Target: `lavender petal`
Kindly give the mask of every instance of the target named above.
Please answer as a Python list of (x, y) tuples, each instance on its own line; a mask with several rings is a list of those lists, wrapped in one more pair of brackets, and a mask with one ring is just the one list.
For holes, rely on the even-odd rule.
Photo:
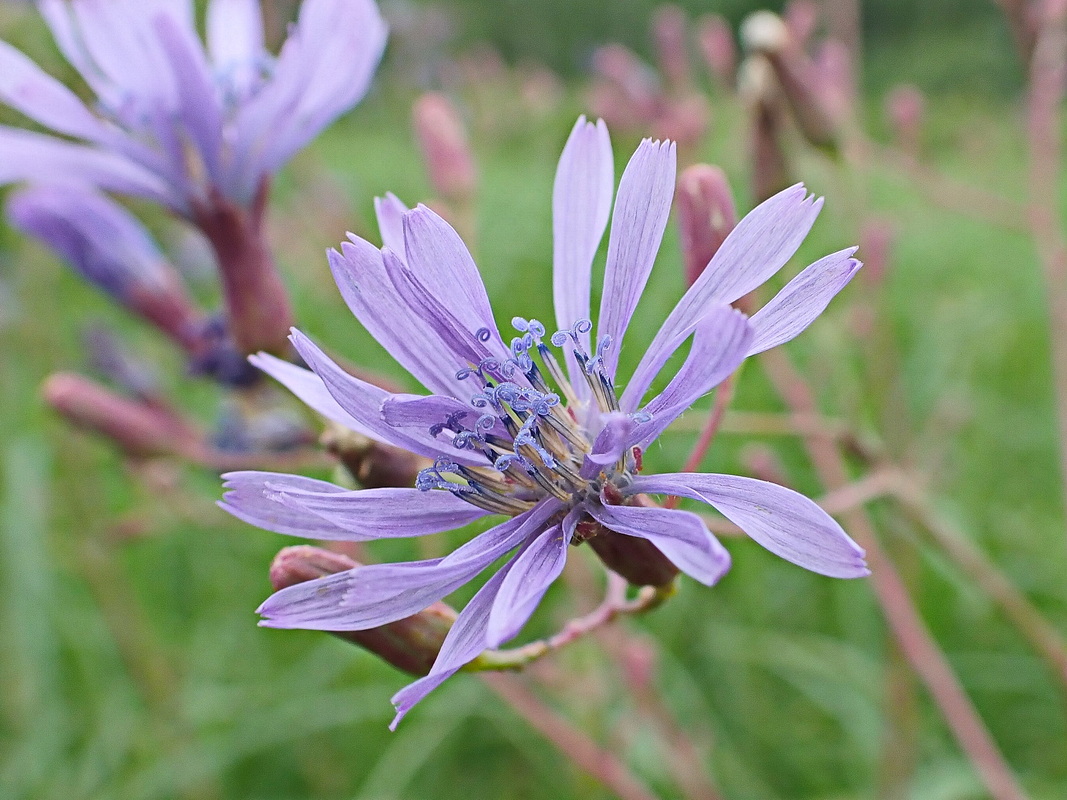
[(31, 181), (61, 185), (81, 185), (133, 195), (158, 202), (180, 212), (184, 205), (158, 177), (123, 157), (95, 148), (69, 142), (34, 132), (0, 126), (0, 185), (23, 181)]
[(39, 123), (60, 133), (95, 141), (107, 138), (105, 126), (81, 101), (73, 92), (39, 68), (36, 64), (22, 53), (5, 42), (0, 41), (0, 100)]
[(225, 75), (239, 97), (244, 97), (250, 91), (256, 80), (265, 56), (263, 18), (259, 0), (212, 0), (207, 8), (206, 29), (207, 44), (213, 65), (220, 74)]
[(329, 250), (328, 258), (335, 281), (351, 311), (379, 343), (410, 373), (434, 394), (460, 396), (472, 393), (471, 386), (456, 379), (456, 370), (466, 365), (466, 361), (452, 362), (440, 356), (440, 337), (431, 320), (415, 312), (395, 288), (386, 268), (381, 250), (356, 236), (350, 241), (342, 244), (340, 252)]
[[(614, 189), (614, 165), (610, 140), (606, 126), (601, 119), (592, 124), (582, 115), (574, 126), (560, 157), (553, 188), (553, 290), (557, 327), (568, 330), (576, 321), (590, 318), (590, 279), (592, 263), (609, 217)], [(588, 334), (581, 334), (585, 348), (589, 349)], [(584, 380), (575, 380), (575, 385), (585, 386)]]
[(629, 492), (674, 495), (694, 499), (711, 505), (737, 525), (759, 544), (782, 558), (814, 572), (832, 577), (847, 578), (863, 577), (869, 574), (864, 559), (864, 552), (827, 513), (811, 500), (790, 489), (771, 483), (738, 476), (694, 473), (675, 473), (636, 477)]
[(391, 396), (389, 392), (359, 379), (343, 371), (306, 336), (294, 329), (290, 339), (305, 362), (322, 380), (327, 389), (339, 406), (357, 421), (362, 429), (377, 440), (432, 459), (443, 456), (460, 463), (484, 465), (485, 458), (466, 451), (459, 450), (448, 444), (436, 441), (429, 432), (401, 431), (386, 424), (381, 415), (382, 403)]
[(269, 627), (327, 630), (359, 630), (380, 626), (418, 612), (449, 594), (472, 579), (490, 564), (537, 532), (558, 508), (558, 504), (543, 503), (530, 511), (509, 520), (473, 538), (444, 558), (394, 564), (378, 564), (360, 567), (347, 573), (345, 579), (322, 584), (322, 591), (307, 588), (316, 581), (294, 586), (275, 593), (257, 610), (264, 618), (260, 624)]
[(486, 646), (494, 648), (515, 637), (536, 608), (550, 585), (563, 572), (570, 540), (559, 525), (555, 525), (536, 536), (511, 562), (490, 611), (486, 634)]
[(652, 399), (643, 409), (651, 416), (651, 420), (637, 426), (633, 431), (631, 444), (641, 443), (647, 445), (700, 397), (710, 391), (733, 372), (743, 360), (750, 346), (754, 333), (748, 320), (741, 312), (726, 306), (721, 306), (709, 312), (697, 323), (692, 346), (684, 364), (662, 393)]
[(748, 356), (758, 354), (793, 339), (809, 326), (825, 309), (829, 303), (849, 282), (861, 266), (861, 262), (851, 257), (857, 248), (852, 247), (827, 256), (813, 263), (794, 278), (773, 298), (751, 318), (750, 322), (756, 332)]
[(679, 335), (694, 325), (705, 313), (709, 306), (733, 302), (759, 286), (780, 270), (796, 251), (812, 226), (822, 206), (822, 200), (809, 197), (803, 185), (798, 184), (771, 197), (745, 216), (728, 236), (700, 277), (683, 296), (661, 327), (636, 372), (643, 372), (647, 362), (658, 358), (669, 343), (679, 340)]
[(272, 515), (254, 523), (269, 530), (278, 530), (267, 523), (279, 517), (286, 527), (294, 527), (286, 512), (294, 512), (302, 516), (310, 528), (318, 520), (320, 529), (314, 538), (356, 541), (369, 541), (381, 538), (402, 538), (426, 535), (454, 529), (487, 515), (484, 511), (445, 491), (422, 491), (411, 488), (387, 488), (346, 490), (329, 483), (276, 473), (243, 472), (223, 475), (231, 492), (223, 498), (229, 509), (243, 513), (242, 520), (266, 512)]
[(649, 276), (666, 227), (675, 188), (676, 164), (676, 147), (672, 141), (659, 142), (645, 139), (633, 155), (621, 178), (612, 219), (603, 292), (598, 325), (598, 340), (609, 335), (613, 344), (604, 355), (604, 369), (609, 378), (614, 378), (623, 337)]
[(589, 502), (586, 507), (591, 516), (610, 530), (622, 534), (646, 539), (652, 543), (679, 569), (705, 585), (714, 585), (729, 569), (731, 562), (729, 554), (721, 544), (707, 529), (703, 522), (696, 514), (675, 509), (649, 507), (604, 505)]

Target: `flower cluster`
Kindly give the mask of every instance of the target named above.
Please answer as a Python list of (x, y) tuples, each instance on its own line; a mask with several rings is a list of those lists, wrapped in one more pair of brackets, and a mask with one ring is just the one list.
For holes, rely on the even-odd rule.
[[(729, 569), (730, 557), (697, 514), (636, 501), (640, 495), (675, 495), (708, 503), (770, 551), (808, 569), (836, 578), (867, 575), (863, 552), (817, 504), (784, 487), (740, 476), (687, 473), (641, 475), (643, 450), (698, 399), (734, 371), (745, 358), (794, 338), (815, 319), (860, 266), (849, 248), (809, 265), (751, 319), (729, 306), (783, 268), (811, 228), (822, 204), (799, 185), (771, 197), (741, 221), (664, 322), (621, 392), (619, 353), (663, 236), (676, 184), (675, 146), (669, 142), (643, 141), (623, 172), (614, 201), (614, 161), (607, 128), (581, 118), (563, 149), (553, 195), (555, 333), (535, 319), (514, 318), (509, 342), (499, 331), (475, 263), (455, 230), (425, 206), (409, 210), (392, 195), (376, 203), (383, 248), (354, 236), (328, 259), (341, 293), (360, 322), (429, 391), (428, 395), (393, 394), (349, 375), (298, 330), (291, 339), (310, 371), (262, 353), (252, 360), (323, 415), (368, 436), (433, 460), (413, 488), (347, 489), (299, 476), (248, 472), (228, 474), (223, 509), (262, 528), (309, 538), (363, 540), (425, 535), (456, 528), (490, 514), (508, 518), (440, 559), (364, 566), (281, 590), (260, 607), (265, 626), (340, 631), (374, 628), (414, 614), (468, 582), (505, 554), (514, 553), (458, 615), (430, 672), (396, 695), (397, 722), (417, 701), (484, 651), (515, 637), (563, 566), (570, 546), (600, 535), (642, 540), (696, 580), (711, 586)], [(604, 284), (594, 339), (590, 308), (590, 268), (611, 218)], [(671, 356), (689, 341), (688, 355), (662, 392), (645, 397)]]
[(241, 207), (250, 207), (265, 181), (335, 118), (358, 102), (367, 90), (385, 46), (386, 27), (373, 0), (307, 0), (277, 58), (264, 48), (261, 10), (257, 0), (211, 0), (206, 19), (207, 51), (197, 35), (192, 0), (40, 0), (38, 6), (64, 56), (97, 96), (91, 110), (76, 95), (7, 43), (0, 42), (0, 100), (66, 139), (0, 125), (0, 184), (21, 181), (88, 185), (154, 200), (192, 220), (220, 198)]

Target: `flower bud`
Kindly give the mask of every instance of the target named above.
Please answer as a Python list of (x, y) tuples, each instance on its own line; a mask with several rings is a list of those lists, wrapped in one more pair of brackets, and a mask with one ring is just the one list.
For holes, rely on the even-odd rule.
[(753, 442), (743, 446), (740, 453), (740, 461), (744, 468), (745, 474), (760, 480), (784, 485), (788, 484), (786, 472), (778, 455), (773, 448), (766, 444)]
[[(417, 614), (379, 627), (366, 630), (335, 632), (337, 637), (363, 647), (399, 669), (420, 676), (428, 673), (436, 658), (446, 636), (457, 616), (456, 612), (443, 602), (437, 602)], [(339, 553), (308, 545), (286, 547), (278, 553), (270, 566), (270, 581), (275, 591), (300, 583), (356, 568), (360, 563)]]
[(660, 88), (654, 72), (633, 52), (618, 43), (599, 47), (593, 55), (592, 69), (599, 80), (594, 83), (594, 99), (611, 101), (602, 109), (609, 114), (600, 114), (600, 109), (595, 109), (608, 123), (632, 127), (656, 118), (660, 97)]
[(459, 113), (449, 99), (441, 93), (431, 92), (425, 94), (415, 102), (412, 113), (413, 126), (426, 166), (431, 183), (437, 195), (450, 203), (467, 204), (472, 200), (476, 189), (476, 172), (465, 128)]
[(188, 458), (196, 458), (202, 453), (203, 439), (196, 430), (173, 413), (156, 405), (148, 405), (118, 395), (89, 379), (72, 373), (58, 373), (50, 376), (42, 385), (42, 394), (45, 401), (74, 425), (100, 434), (110, 439), (129, 456), (137, 458), (177, 455)]
[(732, 91), (735, 87), (737, 67), (737, 52), (731, 28), (724, 18), (717, 14), (706, 14), (697, 21), (697, 40), (702, 55), (711, 75), (722, 88)]
[(746, 18), (741, 29), (742, 41), (749, 52), (764, 56), (772, 68), (798, 128), (807, 140), (816, 147), (834, 149), (836, 145), (837, 127), (826, 108), (821, 94), (820, 79), (814, 64), (792, 38), (789, 29), (779, 16), (767, 11), (759, 11)]
[(330, 423), (322, 434), (321, 443), (327, 451), (339, 459), (349, 473), (363, 488), (412, 487), (419, 471), (430, 465), (428, 460), (402, 449), (381, 443), (334, 423)]
[(736, 210), (727, 179), (723, 171), (718, 167), (705, 164), (697, 164), (684, 170), (679, 178), (677, 193), (679, 226), (687, 285), (692, 285), (704, 270), (729, 233), (737, 224)]
[(810, 41), (818, 25), (819, 19), (819, 5), (812, 0), (789, 0), (783, 10), (783, 19), (789, 31), (791, 37), (798, 47), (805, 48)]
[(925, 97), (918, 87), (908, 84), (901, 84), (894, 87), (886, 97), (885, 106), (886, 117), (891, 127), (896, 145), (912, 159), (918, 160), (921, 149), (921, 135), (925, 112)]
[(196, 348), (195, 333), (200, 323), (201, 315), (187, 294), (178, 273), (167, 263), (144, 226), (126, 210), (103, 195), (90, 190), (72, 187), (35, 186), (21, 190), (12, 195), (7, 204), (8, 217), (17, 229), (36, 238), (58, 254), (84, 279), (166, 333), (189, 350)]
[(685, 12), (678, 5), (669, 4), (658, 7), (653, 15), (652, 30), (658, 66), (668, 85), (674, 89), (686, 89), (692, 85), (692, 70), (689, 56), (687, 31), (689, 23)]
[(887, 273), (895, 235), (892, 225), (884, 219), (873, 219), (864, 224), (860, 234), (860, 251), (863, 255), (864, 267), (862, 274), (866, 283), (871, 286), (878, 286), (883, 282)]
[(845, 44), (836, 39), (826, 39), (820, 45), (816, 53), (814, 62), (822, 105), (833, 121), (839, 125), (846, 123), (850, 118), (856, 103), (856, 88), (852, 55)]
[(756, 55), (748, 58), (743, 62), (739, 75), (739, 91), (748, 109), (750, 117), (750, 146), (752, 193), (757, 203), (767, 199), (791, 184), (787, 157), (781, 140), (784, 116), (779, 90), (771, 65), (764, 56)]
[(1030, 2), (1030, 0), (996, 0), (996, 4), (1000, 7), (1006, 18), (1022, 63), (1027, 67), (1031, 63), (1036, 42), (1040, 20), (1038, 8), (1042, 4)]
[(699, 145), (707, 131), (710, 113), (707, 100), (703, 94), (695, 91), (686, 95), (666, 100), (652, 128), (653, 138), (666, 139), (676, 142), (679, 152), (679, 163), (685, 163), (685, 157)]

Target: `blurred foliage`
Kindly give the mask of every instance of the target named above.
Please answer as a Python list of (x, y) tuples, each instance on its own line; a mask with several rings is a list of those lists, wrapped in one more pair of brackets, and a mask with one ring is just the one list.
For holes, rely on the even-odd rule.
[[(867, 49), (865, 81), (869, 89), (882, 90), (899, 81), (913, 82), (930, 91), (1006, 94), (1020, 87), (1022, 77), (1014, 58), (1010, 34), (995, 3), (969, 0), (866, 0), (862, 4), (864, 44)], [(463, 37), (468, 41), (493, 41), (510, 60), (537, 59), (569, 76), (585, 71), (596, 45), (618, 41), (649, 57), (651, 49), (648, 20), (659, 3), (652, 0), (432, 0), (434, 5), (457, 10)], [(722, 14), (736, 27), (748, 13), (765, 8), (781, 10), (782, 3), (753, 0), (676, 0), (694, 18), (709, 12)]]
[[(164, 371), (189, 408), (212, 414), (213, 394), (184, 376), (173, 353), (83, 287), (38, 248), (0, 227), (0, 276), (18, 301), (0, 322), (0, 676), (0, 796), (38, 800), (423, 799), (608, 800), (609, 794), (569, 763), (471, 675), (453, 678), (391, 734), (389, 696), (408, 679), (368, 655), (321, 634), (257, 629), (253, 610), (269, 591), (266, 566), (286, 539), (239, 523), (216, 509), (217, 476), (156, 465), (131, 469), (104, 443), (71, 431), (40, 407), (37, 387), (49, 372), (82, 364), (78, 332), (92, 316), (110, 320)], [(962, 526), (1061, 631), (1067, 626), (1063, 537), (1044, 292), (1031, 244), (1023, 234), (941, 207), (890, 164), (874, 164), (865, 180), (810, 152), (799, 157), (797, 174), (828, 201), (810, 239), (786, 272), (858, 239), (862, 212), (888, 220), (896, 233), (890, 271), (869, 309), (898, 360), (892, 372), (853, 332), (852, 313), (867, 298), (861, 276), (812, 329), (787, 348), (817, 384), (826, 413), (858, 420), (927, 468), (940, 511)], [(735, 568), (714, 590), (684, 580), (680, 593), (660, 610), (626, 626), (660, 645), (656, 684), (728, 798), (815, 800), (878, 797), (887, 753), (899, 754), (909, 796), (923, 800), (978, 800), (984, 791), (925, 693), (905, 676), (903, 705), (886, 693), (900, 666), (867, 581), (837, 582), (809, 574), (742, 540), (729, 540)], [(371, 197), (392, 190), (411, 203), (430, 193), (407, 123), (410, 96), (382, 92), (329, 131), (279, 177), (271, 231), (304, 328), (328, 349), (402, 379), (399, 371), (351, 317), (331, 282), (323, 253), (350, 229), (375, 239)], [(885, 502), (873, 506), (888, 548), (906, 574), (922, 613), (999, 744), (1035, 800), (1067, 797), (1067, 730), (1062, 685), (986, 598)], [(1023, 200), (1025, 167), (1018, 121), (995, 96), (1018, 80), (1006, 34), (986, 5), (881, 1), (868, 4), (868, 75), (879, 82), (922, 79), (960, 96), (962, 76), (989, 72), (984, 101), (957, 97), (932, 105), (924, 142), (929, 160), (953, 178)], [(503, 103), (494, 122), (474, 131), (481, 176), (477, 257), (500, 321), (515, 315), (550, 317), (550, 190), (558, 152), (583, 103), (571, 92), (557, 111), (533, 120)], [(555, 708), (620, 754), (663, 797), (676, 797), (665, 746), (626, 696), (619, 663), (590, 640), (555, 655), (541, 673)], [(513, 56), (541, 56), (573, 72), (595, 43), (618, 38), (644, 47), (649, 1), (625, 0), (466, 3), (467, 36), (490, 34)], [(671, 228), (623, 357), (625, 373), (683, 288), (676, 234)], [(716, 98), (713, 127), (699, 155), (726, 168), (747, 210), (744, 128), (735, 106)], [(797, 488), (816, 496), (822, 491), (795, 439), (765, 437)], [(751, 411), (782, 410), (756, 362), (745, 371), (735, 408)], [(556, 586), (531, 624), (530, 635), (552, 630), (576, 610)], [(722, 435), (705, 466), (741, 472), (748, 437)], [(646, 455), (652, 468), (679, 463), (690, 439), (676, 432)], [(375, 553), (382, 558), (415, 558), (415, 545), (389, 542)], [(637, 140), (617, 131), (612, 138), (620, 170)], [(27, 50), (50, 52), (38, 27), (23, 23)], [(737, 1), (720, 8), (735, 19), (749, 7)]]

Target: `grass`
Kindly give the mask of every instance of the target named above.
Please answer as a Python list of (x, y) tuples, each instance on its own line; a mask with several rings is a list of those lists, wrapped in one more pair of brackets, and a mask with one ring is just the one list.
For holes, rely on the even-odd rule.
[[(19, 313), (0, 332), (0, 464), (1, 598), (0, 785), (11, 798), (270, 798), (609, 798), (470, 676), (452, 679), (390, 735), (388, 697), (407, 680), (374, 658), (321, 634), (258, 630), (252, 611), (269, 591), (265, 569), (284, 540), (238, 523), (212, 507), (220, 488), (216, 476), (171, 467), (129, 468), (105, 444), (69, 430), (40, 408), (36, 388), (49, 372), (82, 364), (78, 331), (88, 318), (102, 317), (125, 332), (140, 354), (158, 363), (171, 389), (206, 419), (216, 412), (214, 394), (184, 377), (164, 347), (90, 293), (40, 251), (6, 233), (0, 243)], [(875, 164), (861, 179), (816, 156), (800, 155), (797, 174), (828, 201), (817, 227), (788, 271), (857, 240), (864, 217), (886, 218), (896, 231), (890, 270), (881, 288), (855, 283), (789, 351), (818, 387), (823, 408), (885, 438), (889, 448), (927, 469), (939, 511), (961, 525), (1062, 631), (1067, 627), (1063, 515), (1058, 479), (1043, 288), (1032, 248), (1024, 236), (939, 207), (889, 166)], [(655, 682), (727, 797), (826, 799), (876, 796), (891, 752), (904, 772), (907, 796), (925, 800), (981, 798), (984, 791), (925, 694), (904, 676), (867, 582), (832, 582), (780, 561), (747, 541), (729, 541), (736, 567), (714, 590), (684, 580), (679, 595), (649, 617), (628, 625), (659, 648)], [(348, 314), (332, 286), (322, 253), (350, 228), (372, 235), (371, 197), (391, 189), (410, 202), (428, 195), (400, 101), (381, 95), (334, 127), (292, 165), (279, 182), (272, 232), (305, 331), (340, 354), (402, 377)], [(874, 505), (883, 540), (907, 576), (922, 613), (1011, 764), (1036, 799), (1067, 795), (1067, 740), (1063, 688), (981, 592), (923, 541), (892, 505)], [(517, 314), (550, 318), (550, 193), (555, 160), (574, 115), (569, 107), (545, 118), (475, 134), (482, 179), (477, 255), (500, 321)], [(624, 757), (651, 787), (669, 797), (676, 792), (663, 739), (645, 725), (623, 685), (621, 665), (590, 641), (556, 655), (546, 674), (553, 706)], [(930, 158), (954, 178), (1020, 198), (1024, 191), (1020, 135), (1009, 111), (945, 104), (932, 109)], [(622, 359), (631, 366), (683, 288), (676, 234), (672, 227)], [(745, 185), (740, 120), (722, 104), (703, 155)], [(821, 490), (796, 441), (766, 439), (796, 487), (817, 495)], [(747, 368), (734, 407), (755, 412), (782, 410), (759, 368)], [(534, 633), (551, 630), (574, 611), (571, 597), (556, 586), (530, 627)], [(743, 472), (746, 438), (723, 435), (704, 466)], [(671, 433), (647, 457), (653, 469), (681, 463), (690, 437)], [(871, 348), (851, 328), (857, 307), (872, 312), (883, 347)], [(116, 538), (116, 519), (141, 520), (151, 534), (128, 541)], [(616, 131), (613, 141), (620, 170), (637, 139)], [(415, 557), (401, 545), (381, 557)], [(899, 687), (900, 703), (886, 698), (890, 683)]]

